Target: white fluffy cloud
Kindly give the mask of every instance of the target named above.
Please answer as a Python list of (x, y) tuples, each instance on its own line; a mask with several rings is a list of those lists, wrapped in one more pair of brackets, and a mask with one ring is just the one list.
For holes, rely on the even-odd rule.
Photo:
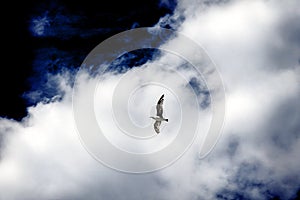
[[(185, 20), (177, 29), (202, 45), (216, 64), (222, 76), (226, 89), (226, 118), (222, 136), (213, 151), (204, 159), (198, 159), (199, 145), (195, 144), (186, 154), (173, 165), (154, 173), (139, 175), (133, 175), (116, 172), (101, 165), (91, 157), (80, 143), (72, 113), (72, 89), (62, 76), (57, 79), (66, 94), (61, 101), (41, 103), (34, 107), (29, 108), (29, 115), (21, 122), (1, 118), (0, 125), (1, 136), (0, 185), (0, 199), (200, 199), (234, 199), (238, 198), (255, 199), (269, 199), (275, 196), (285, 199), (292, 198), (300, 187), (300, 162), (298, 154), (300, 150), (299, 102), (300, 92), (300, 68), (299, 64), (300, 46), (299, 34), (300, 4), (296, 1), (224, 1), (209, 3), (205, 1), (179, 1), (174, 16), (184, 15)], [(180, 43), (175, 39), (173, 45)]]

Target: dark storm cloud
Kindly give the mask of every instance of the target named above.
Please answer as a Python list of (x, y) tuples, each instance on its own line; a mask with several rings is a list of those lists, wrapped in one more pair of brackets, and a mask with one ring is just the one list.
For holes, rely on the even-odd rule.
[(200, 83), (199, 79), (195, 77), (192, 77), (189, 81), (189, 82), (188, 86), (192, 87), (192, 88), (197, 96), (199, 96), (201, 100), (199, 103), (200, 103), (200, 107), (203, 109), (208, 108), (211, 102), (210, 94), (208, 89), (204, 82), (202, 83)]
[(203, 1), (204, 5), (211, 6), (217, 5), (220, 4), (225, 4), (231, 1), (232, 0), (205, 0)]
[(300, 137), (300, 104), (299, 100), (300, 94), (300, 90), (297, 97), (296, 95), (291, 99), (286, 100), (286, 101), (279, 104), (278, 108), (270, 115), (272, 115), (268, 121), (272, 126), (265, 127), (266, 131), (269, 132), (270, 140), (275, 146), (289, 152), (293, 147), (297, 141)]
[[(252, 199), (259, 198), (267, 199), (276, 198), (283, 199), (296, 198), (296, 193), (299, 189), (300, 178), (299, 173), (299, 162), (298, 153), (299, 149), (300, 127), (299, 123), (300, 119), (300, 105), (299, 103), (300, 91), (296, 91), (293, 95), (283, 100), (279, 100), (273, 110), (264, 118), (263, 127), (256, 128), (257, 133), (252, 132), (248, 133), (246, 132), (238, 134), (229, 135), (225, 146), (227, 146), (227, 152), (220, 153), (222, 156), (229, 157), (233, 161), (230, 170), (232, 174), (228, 180), (228, 184), (223, 187), (215, 196), (219, 199)], [(244, 135), (251, 134), (256, 136), (252, 139), (253, 144), (252, 147), (242, 150), (250, 141), (241, 140), (237, 135)], [(241, 153), (247, 155), (246, 151), (256, 151), (254, 158), (246, 158), (239, 163), (238, 161)], [(267, 159), (265, 160), (260, 158), (261, 155)], [(289, 96), (283, 92), (282, 96)], [(267, 163), (270, 158), (272, 163)], [(246, 136), (241, 137), (246, 138)]]
[(261, 167), (259, 162), (244, 162), (240, 164), (238, 169), (234, 176), (230, 179), (228, 181), (227, 185), (220, 191), (216, 194), (216, 198), (219, 199), (254, 199), (255, 197), (255, 193), (257, 193), (259, 197), (260, 195), (265, 196), (268, 198), (275, 197), (270, 195), (268, 196), (265, 194), (269, 191), (268, 190), (267, 184), (264, 179), (259, 177), (260, 174), (264, 174), (269, 173), (268, 170), (265, 169)]
[[(279, 19), (278, 24), (275, 28), (275, 33), (276, 31), (275, 37), (271, 37), (267, 44), (269, 48), (268, 53), (272, 62), (272, 68), (277, 69), (282, 69), (288, 67), (293, 68), (298, 65), (298, 61), (300, 57), (300, 22), (299, 24), (300, 19), (300, 15), (295, 8), (290, 8), (292, 9), (288, 11), (284, 10), (279, 10), (280, 15), (285, 15), (284, 18)], [(282, 7), (287, 6), (283, 4)]]
[(231, 136), (230, 138), (229, 136), (227, 147), (227, 152), (226, 150), (227, 155), (231, 156), (229, 157), (234, 157), (236, 153), (238, 150), (240, 143), (240, 141), (238, 137), (236, 136)]

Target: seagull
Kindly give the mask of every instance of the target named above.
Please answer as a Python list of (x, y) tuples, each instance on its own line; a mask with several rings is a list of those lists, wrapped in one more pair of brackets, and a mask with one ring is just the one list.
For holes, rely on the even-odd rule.
[(163, 108), (164, 94), (163, 94), (158, 101), (156, 107), (157, 112), (156, 117), (151, 117), (153, 116), (149, 117), (155, 120), (154, 127), (154, 129), (158, 135), (160, 132), (159, 128), (160, 126), (162, 121), (164, 121), (168, 122), (168, 119), (164, 118), (162, 114), (163, 114)]

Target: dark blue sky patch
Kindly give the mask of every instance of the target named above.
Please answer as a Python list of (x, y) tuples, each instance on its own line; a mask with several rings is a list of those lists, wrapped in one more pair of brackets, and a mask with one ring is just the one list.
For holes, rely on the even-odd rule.
[(36, 58), (33, 62), (33, 74), (28, 80), (30, 83), (31, 87), (30, 91), (24, 93), (23, 97), (26, 99), (28, 104), (30, 105), (38, 103), (40, 101), (45, 101), (46, 99), (50, 99), (58, 95), (63, 96), (62, 92), (59, 88), (59, 84), (55, 78), (55, 75), (68, 73), (68, 76), (64, 78), (66, 79), (68, 78), (67, 82), (72, 86), (74, 79), (75, 75), (80, 65), (80, 63), (83, 58), (81, 52), (75, 51), (65, 51), (59, 50), (55, 48), (44, 48), (36, 50)]
[[(37, 46), (35, 57), (33, 64), (34, 73), (30, 80), (32, 86), (31, 90), (35, 90), (43, 87), (46, 77), (43, 77), (43, 74), (51, 73), (53, 74), (58, 73), (63, 69), (72, 69), (77, 66), (80, 66), (84, 58), (92, 48), (99, 44), (102, 40), (121, 31), (127, 30), (133, 27), (146, 26), (151, 26), (158, 22), (159, 18), (173, 11), (168, 7), (159, 7), (160, 1), (142, 2), (132, 4), (132, 8), (126, 7), (121, 12), (116, 10), (116, 6), (123, 4), (130, 5), (130, 2), (123, 3), (109, 2), (100, 2), (93, 5), (72, 3), (73, 4), (63, 3), (56, 1), (42, 1), (33, 9), (29, 24), (29, 28), (32, 36), (38, 39), (33, 45)], [(123, 71), (128, 68), (141, 65), (153, 58), (154, 51), (142, 52), (138, 51), (124, 56), (117, 60), (111, 65), (116, 65), (114, 70)], [(86, 45), (90, 45), (89, 49)]]
[[(51, 15), (47, 10), (46, 12), (40, 15), (41, 16), (32, 17), (30, 26), (30, 30), (33, 36), (37, 37), (46, 38), (46, 37), (51, 38), (57, 38), (63, 40), (68, 40), (74, 38), (80, 38), (84, 39), (97, 36), (98, 35), (109, 34), (120, 31), (124, 30), (124, 29), (117, 27), (101, 26), (101, 22), (97, 27), (92, 26), (88, 20), (88, 18), (84, 16), (70, 15), (65, 14), (62, 12), (55, 13)], [(137, 23), (133, 23), (138, 25), (139, 24)]]
[[(160, 18), (173, 12), (174, 6), (171, 5), (176, 2), (169, 1), (169, 6), (161, 6), (159, 0), (152, 0), (140, 2), (132, 2), (128, 1), (124, 2), (107, 1), (103, 2), (67, 2), (43, 0), (32, 5), (28, 11), (29, 17), (23, 18), (26, 20), (27, 30), (30, 35), (30, 44), (34, 57), (30, 62), (32, 66), (32, 74), (26, 79), (30, 87), (22, 92), (21, 96), (25, 98), (28, 106), (36, 103), (40, 100), (49, 99), (61, 94), (55, 81), (49, 76), (67, 72), (73, 77), (72, 73), (78, 70), (84, 59), (92, 49), (104, 40), (115, 34), (132, 28), (153, 26), (158, 22)], [(152, 59), (154, 55), (159, 55), (154, 51), (137, 51), (120, 57), (112, 63), (110, 68), (118, 72), (124, 72), (128, 69), (139, 66)], [(122, 10), (116, 9), (116, 7), (122, 7)]]
[(159, 49), (143, 48), (145, 49), (141, 49), (129, 52), (122, 55), (112, 62), (106, 70), (115, 73), (124, 73), (131, 69), (131, 68), (138, 67), (150, 61), (155, 59), (161, 55), (161, 53)]
[[(139, 27), (152, 26), (158, 22), (159, 18), (164, 16), (167, 13), (172, 13), (176, 3), (172, 1), (168, 2), (168, 6), (159, 6), (161, 5), (160, 1), (153, 1), (148, 5), (142, 2), (138, 3), (139, 2), (132, 3), (131, 9), (129, 6), (131, 3), (119, 2), (103, 2), (95, 3), (94, 7), (86, 7), (86, 5), (81, 6), (76, 3), (70, 4), (53, 1), (40, 3), (30, 21), (29, 29), (34, 37), (53, 37), (65, 40), (71, 39), (75, 37), (84, 38), (95, 37), (99, 35), (107, 34), (112, 35), (119, 32), (133, 28)], [(122, 6), (123, 4), (127, 5), (121, 10), (115, 8)]]
[(169, 8), (167, 9), (174, 10), (176, 8), (177, 4), (178, 4), (176, 0), (161, 0), (159, 4), (160, 7)]
[(77, 68), (80, 66), (80, 62), (84, 59), (82, 52), (74, 50), (75, 51), (67, 51), (61, 50), (53, 47), (51, 48), (42, 48), (37, 50), (36, 53), (36, 58), (33, 62), (33, 68), (36, 74), (37, 73), (49, 72), (52, 73), (60, 73), (60, 71), (65, 69), (66, 68), (72, 69), (73, 68)]

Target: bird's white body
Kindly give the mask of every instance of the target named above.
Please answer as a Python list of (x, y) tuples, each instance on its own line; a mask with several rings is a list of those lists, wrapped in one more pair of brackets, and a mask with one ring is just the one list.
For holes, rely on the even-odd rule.
[(163, 121), (167, 121), (168, 123), (168, 119), (157, 117), (149, 117), (155, 120), (156, 121), (161, 121), (159, 122)]

